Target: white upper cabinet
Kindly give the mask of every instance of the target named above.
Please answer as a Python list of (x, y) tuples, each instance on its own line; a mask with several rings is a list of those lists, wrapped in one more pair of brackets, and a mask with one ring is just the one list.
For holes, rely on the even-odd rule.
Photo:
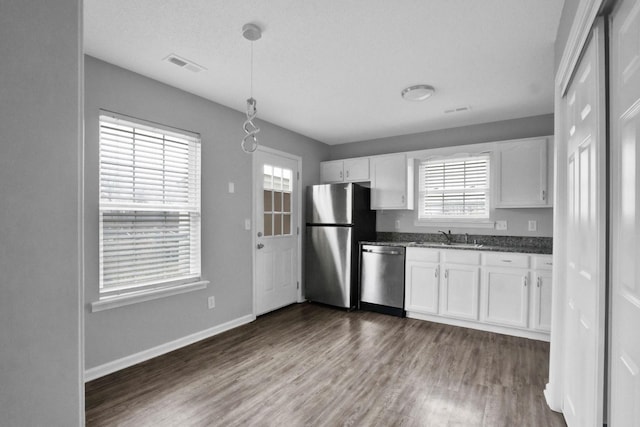
[(402, 153), (398, 154), (394, 154), (370, 157), (371, 177), (371, 209), (379, 210), (386, 209), (405, 209), (409, 210), (413, 209), (413, 183), (414, 179), (413, 168), (413, 159), (408, 159), (406, 154)]
[(495, 201), (495, 208), (502, 208), (552, 207), (550, 164), (549, 157), (551, 151), (552, 137), (544, 137), (499, 143), (495, 155), (495, 171), (494, 175)]
[(341, 160), (322, 162), (320, 166), (321, 183), (327, 183), (350, 182), (365, 182), (370, 180), (369, 173), (369, 157), (357, 158)]

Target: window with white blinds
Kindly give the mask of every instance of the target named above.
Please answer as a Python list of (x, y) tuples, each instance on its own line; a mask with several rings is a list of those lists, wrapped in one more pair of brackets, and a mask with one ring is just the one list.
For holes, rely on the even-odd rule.
[(419, 220), (450, 218), (489, 218), (489, 155), (480, 155), (471, 157), (444, 159), (428, 159), (421, 162), (419, 169), (419, 181), (420, 203), (418, 215)]
[(201, 165), (201, 143), (198, 135), (137, 121), (124, 116), (102, 113), (100, 119), (99, 231), (100, 235), (100, 290), (102, 296), (107, 296), (186, 283), (200, 279)]

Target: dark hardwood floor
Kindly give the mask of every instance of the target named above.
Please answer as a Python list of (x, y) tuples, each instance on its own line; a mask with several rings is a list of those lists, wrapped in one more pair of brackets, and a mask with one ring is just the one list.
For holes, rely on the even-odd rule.
[(544, 402), (543, 391), (548, 373), (548, 343), (409, 319), (404, 319), (368, 312), (350, 312), (306, 303), (294, 305), (260, 317), (254, 322), (86, 384), (86, 422), (88, 426), (462, 426), (565, 426), (562, 416), (549, 410)]

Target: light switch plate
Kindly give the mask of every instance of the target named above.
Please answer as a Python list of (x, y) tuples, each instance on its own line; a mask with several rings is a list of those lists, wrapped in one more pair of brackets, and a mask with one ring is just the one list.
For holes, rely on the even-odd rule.
[(495, 224), (495, 229), (498, 230), (507, 230), (507, 221), (505, 220), (497, 220)]
[(229, 182), (228, 185), (228, 192), (231, 194), (235, 192), (235, 184), (233, 182)]
[(249, 219), (245, 219), (244, 222), (244, 227), (247, 231), (251, 230), (251, 220)]
[(537, 221), (535, 220), (529, 220), (528, 223), (528, 231), (537, 231)]
[(209, 296), (208, 299), (208, 307), (209, 309), (213, 309), (215, 306), (215, 296)]

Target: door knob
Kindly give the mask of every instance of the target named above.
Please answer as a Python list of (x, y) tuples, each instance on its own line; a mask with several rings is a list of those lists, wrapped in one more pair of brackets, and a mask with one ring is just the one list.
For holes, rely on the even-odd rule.
[(257, 249), (262, 249), (264, 246), (264, 244), (260, 243), (257, 244)]

